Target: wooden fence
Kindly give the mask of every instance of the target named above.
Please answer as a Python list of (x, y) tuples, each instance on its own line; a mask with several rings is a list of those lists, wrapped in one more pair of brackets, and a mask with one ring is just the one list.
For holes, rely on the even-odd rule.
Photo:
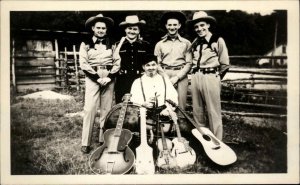
[[(79, 53), (76, 49), (75, 44), (69, 52), (66, 47), (59, 51), (57, 39), (54, 42), (54, 48), (48, 41), (39, 41), (40, 44), (31, 41), (27, 41), (27, 47), (25, 51), (15, 50), (13, 39), (12, 44), (12, 58), (11, 62), (12, 80), (12, 84), (15, 90), (19, 92), (23, 92), (28, 90), (65, 89), (75, 89), (79, 91), (84, 91), (85, 76), (79, 65)], [(267, 68), (269, 69), (232, 67), (222, 81), (222, 106), (230, 106), (237, 110), (240, 107), (245, 107), (253, 110), (257, 109), (266, 110), (274, 110), (279, 113), (269, 115), (269, 117), (286, 117), (287, 93), (287, 68)], [(190, 89), (188, 94), (187, 111), (192, 110)], [(231, 56), (231, 58), (238, 58), (242, 59), (252, 57), (250, 56)], [(286, 59), (286, 56), (273, 56), (273, 58), (280, 59)], [(254, 58), (270, 58), (270, 56), (251, 56)], [(247, 115), (258, 115), (262, 113), (248, 112)], [(232, 111), (227, 111), (227, 114), (231, 114)], [(240, 113), (244, 115), (247, 113)], [(270, 113), (265, 113), (265, 115)]]

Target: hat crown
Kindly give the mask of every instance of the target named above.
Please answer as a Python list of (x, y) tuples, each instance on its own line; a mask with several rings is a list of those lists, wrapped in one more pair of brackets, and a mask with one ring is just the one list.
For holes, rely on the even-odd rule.
[(201, 18), (207, 18), (208, 16), (208, 14), (206, 12), (202, 11), (197, 11), (199, 12), (195, 12), (193, 16), (193, 20)]
[(99, 14), (94, 17), (104, 17), (103, 14)]
[(125, 19), (125, 22), (132, 24), (139, 23), (139, 19), (137, 15), (129, 15), (131, 16), (127, 16)]

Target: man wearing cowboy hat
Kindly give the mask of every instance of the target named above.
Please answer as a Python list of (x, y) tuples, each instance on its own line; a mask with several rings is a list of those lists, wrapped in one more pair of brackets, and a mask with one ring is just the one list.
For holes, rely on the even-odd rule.
[(114, 54), (114, 59), (120, 67), (119, 73), (116, 77), (115, 94), (116, 99), (116, 103), (122, 102), (122, 98), (125, 94), (130, 92), (131, 85), (135, 79), (141, 76), (142, 70), (142, 64), (145, 59), (145, 55), (150, 52), (150, 44), (146, 41), (145, 41), (140, 38), (140, 34), (141, 26), (147, 23), (143, 20), (139, 20), (138, 15), (130, 15), (125, 18), (125, 20), (118, 25), (125, 30), (126, 37), (122, 37), (120, 41), (116, 43), (116, 48)]
[(199, 11), (194, 13), (192, 20), (187, 22), (191, 25), (198, 36), (192, 43), (191, 49), (193, 56), (193, 63), (191, 81), (192, 102), (193, 108), (193, 114), (195, 122), (200, 126), (206, 126), (205, 117), (205, 112), (207, 112), (210, 130), (215, 134), (218, 139), (222, 140), (223, 135), (223, 131), (221, 111), (221, 102), (220, 98), (221, 88), (221, 80), (229, 68), (229, 60), (228, 51), (224, 39), (214, 34), (210, 31), (211, 27), (215, 25), (216, 21), (214, 17), (207, 15), (207, 13), (203, 11)]
[(168, 33), (155, 45), (154, 53), (157, 57), (159, 65), (160, 66), (159, 71), (162, 72), (169, 77), (173, 85), (177, 88), (179, 105), (184, 111), (186, 107), (187, 92), (188, 88), (188, 82), (187, 73), (191, 70), (192, 59), (191, 52), (187, 50), (190, 48), (191, 44), (188, 40), (180, 36), (179, 30), (184, 24), (186, 19), (185, 15), (181, 12), (177, 11), (171, 11), (164, 14), (161, 19), (161, 22), (166, 29)]
[[(107, 114), (111, 108), (113, 104), (114, 80), (112, 77), (118, 70), (118, 66), (113, 62), (113, 56), (112, 45), (110, 40), (107, 36), (107, 30), (113, 26), (114, 22), (111, 18), (105, 17), (101, 14), (91, 17), (87, 20), (85, 24), (86, 28), (92, 32), (93, 36), (88, 40), (81, 43), (79, 53), (79, 58), (80, 66), (86, 76), (85, 79), (85, 99), (83, 123), (82, 138), (82, 144), (81, 151), (84, 153), (89, 153), (91, 149), (90, 145), (91, 143), (92, 130), (94, 123), (97, 107), (100, 106), (100, 131), (99, 138), (101, 138), (102, 132), (102, 128), (104, 125), (105, 118)], [(114, 67), (114, 70), (111, 68)]]

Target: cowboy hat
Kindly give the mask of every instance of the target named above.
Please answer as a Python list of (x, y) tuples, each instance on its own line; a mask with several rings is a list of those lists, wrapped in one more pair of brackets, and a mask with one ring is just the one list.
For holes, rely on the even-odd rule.
[(187, 20), (188, 24), (193, 25), (198, 22), (203, 21), (205, 21), (209, 23), (216, 23), (216, 19), (213, 17), (208, 15), (206, 12), (202, 11), (198, 11), (194, 13), (192, 20), (188, 21)]
[(157, 58), (154, 54), (148, 53), (147, 55), (146, 53), (144, 60), (141, 60), (142, 65), (144, 65), (148, 63), (153, 61), (157, 63), (158, 63)]
[(146, 23), (147, 22), (143, 20), (139, 20), (138, 16), (136, 15), (128, 15), (130, 16), (126, 16), (125, 21), (122, 22), (118, 25), (120, 26), (135, 25), (145, 25)]
[(164, 13), (162, 17), (161, 18), (161, 22), (163, 26), (166, 24), (167, 20), (172, 18), (177, 19), (180, 23), (181, 24), (183, 25), (185, 23), (186, 19), (186, 17), (182, 12), (178, 11), (171, 11)]
[(85, 23), (85, 27), (89, 29), (90, 28), (97, 22), (102, 22), (106, 23), (107, 27), (112, 27), (114, 24), (113, 18), (112, 20), (110, 17), (105, 17), (101, 14), (98, 14), (98, 15), (90, 17)]

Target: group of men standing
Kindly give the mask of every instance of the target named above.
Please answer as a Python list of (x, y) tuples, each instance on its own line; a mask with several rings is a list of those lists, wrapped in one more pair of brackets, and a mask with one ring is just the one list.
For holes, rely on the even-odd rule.
[[(121, 103), (123, 95), (127, 93), (132, 93), (131, 101), (140, 105), (151, 108), (153, 105), (153, 99), (156, 98), (159, 106), (166, 103), (166, 99), (170, 99), (177, 103), (181, 109), (185, 110), (187, 97), (188, 85), (188, 73), (192, 71), (191, 78), (191, 86), (193, 113), (194, 121), (200, 126), (207, 126), (206, 119), (207, 114), (209, 128), (221, 141), (223, 132), (221, 112), (221, 103), (220, 99), (221, 85), (221, 80), (229, 68), (229, 60), (227, 48), (223, 38), (211, 33), (210, 28), (216, 24), (215, 18), (202, 11), (198, 11), (194, 13), (192, 20), (187, 21), (193, 28), (197, 36), (192, 43), (179, 34), (179, 30), (183, 27), (186, 22), (186, 18), (182, 12), (178, 11), (170, 11), (162, 15), (161, 20), (167, 31), (166, 35), (155, 45), (154, 51), (148, 42), (141, 39), (140, 32), (146, 21), (142, 20), (136, 15), (130, 15), (126, 17), (124, 21), (118, 25), (125, 30), (125, 36), (121, 38), (119, 42), (113, 44), (108, 36), (108, 31), (113, 27), (114, 23), (112, 19), (101, 14), (92, 17), (87, 20), (85, 24), (86, 28), (92, 31), (93, 35), (89, 40), (82, 42), (79, 53), (80, 62), (80, 66), (86, 75), (85, 82), (85, 99), (81, 151), (88, 154), (90, 151), (91, 138), (97, 107), (100, 106), (100, 127), (99, 142), (103, 142), (103, 128), (106, 116), (112, 107), (115, 95), (115, 103)], [(168, 116), (168, 110), (162, 110), (161, 115)]]

